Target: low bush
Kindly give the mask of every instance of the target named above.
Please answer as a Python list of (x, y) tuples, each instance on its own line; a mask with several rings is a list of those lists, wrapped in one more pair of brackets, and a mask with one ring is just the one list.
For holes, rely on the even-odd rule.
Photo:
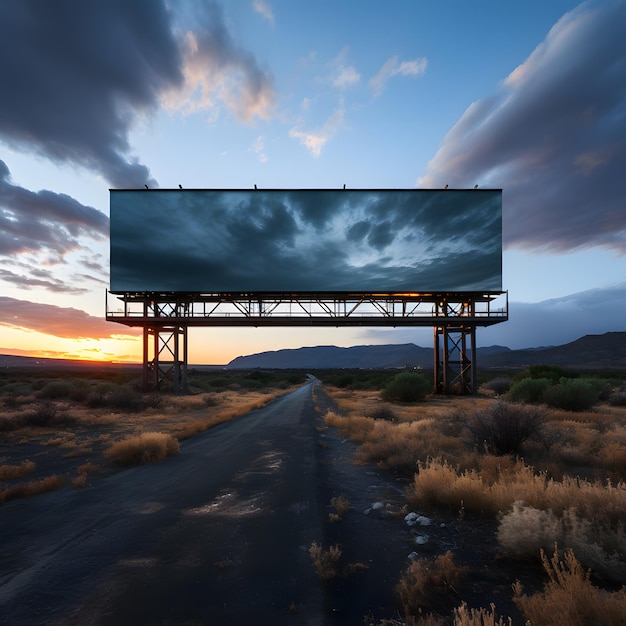
[(509, 512), (501, 518), (497, 534), (499, 544), (508, 553), (519, 558), (533, 558), (542, 550), (548, 550), (556, 544), (565, 545), (574, 550), (585, 567), (589, 567), (606, 579), (626, 583), (626, 561), (619, 556), (625, 554), (626, 546), (626, 535), (621, 527), (614, 530), (605, 527), (597, 527), (590, 521), (580, 516), (573, 507), (564, 511), (559, 516), (551, 510), (540, 510), (517, 501)]
[(10, 480), (22, 477), (34, 472), (36, 469), (36, 464), (29, 460), (25, 460), (19, 465), (4, 465), (0, 466), (0, 480)]
[(143, 394), (128, 387), (118, 387), (108, 391), (94, 391), (90, 392), (86, 399), (86, 404), (91, 408), (110, 408), (114, 410), (132, 412), (139, 412), (149, 408), (158, 408), (162, 402), (162, 397), (157, 394)]
[(531, 595), (524, 595), (522, 586), (518, 581), (514, 586), (514, 601), (530, 623), (545, 626), (587, 626), (594, 624), (605, 626), (624, 626), (626, 611), (626, 587), (614, 592), (604, 591), (591, 584), (589, 571), (585, 571), (571, 549), (566, 550), (561, 561), (556, 546), (552, 558), (548, 559), (544, 551), (540, 551), (542, 562), (549, 579), (542, 592)]
[(612, 406), (626, 406), (626, 392), (616, 392), (609, 395), (608, 399), (608, 403)]
[(486, 410), (479, 412), (475, 412), (468, 417), (467, 423), (473, 442), (479, 450), (497, 455), (516, 454), (520, 452), (522, 444), (530, 438), (539, 439), (545, 419), (545, 412), (538, 407), (519, 405), (506, 402), (495, 402)]
[(320, 544), (313, 542), (309, 548), (309, 554), (317, 576), (321, 580), (325, 582), (331, 581), (339, 575), (338, 564), (342, 551), (338, 544), (333, 545), (326, 549)]
[(344, 516), (349, 512), (350, 508), (350, 504), (348, 499), (344, 496), (340, 495), (331, 499), (331, 505), (335, 508), (336, 512), (329, 514), (329, 521), (334, 522), (341, 521)]
[(599, 402), (604, 386), (603, 382), (598, 380), (582, 378), (576, 379), (563, 379), (556, 385), (552, 386), (545, 390), (543, 398), (546, 404), (552, 407), (575, 412), (586, 411), (590, 409)]
[(534, 365), (529, 368), (525, 375), (532, 379), (549, 379), (553, 385), (557, 383), (563, 378), (567, 376), (568, 377), (573, 378), (574, 376), (570, 373), (568, 373), (560, 367), (551, 365)]
[(54, 475), (24, 483), (15, 485), (0, 491), (0, 503), (21, 497), (27, 497), (36, 495), (57, 489), (66, 485), (68, 480), (66, 476)]
[(26, 414), (25, 418), (28, 425), (37, 427), (41, 427), (49, 425), (53, 421), (57, 414), (57, 405), (51, 402), (44, 402), (38, 404), (35, 408)]
[(511, 387), (506, 398), (512, 402), (518, 402), (535, 404), (543, 402), (545, 391), (552, 385), (552, 381), (548, 378), (526, 378), (514, 383)]
[(432, 392), (432, 382), (428, 381), (423, 375), (412, 372), (404, 372), (394, 376), (394, 377), (385, 387), (382, 393), (383, 398), (388, 401), (403, 402), (414, 402), (423, 401), (428, 393)]
[(413, 561), (405, 571), (396, 587), (396, 592), (399, 597), (405, 616), (409, 621), (429, 611), (448, 613), (451, 605), (457, 598), (457, 589), (467, 573), (467, 568), (454, 564), (453, 553), (449, 551), (439, 556), (433, 561), (423, 558)]
[(512, 384), (512, 379), (509, 377), (497, 377), (485, 383), (485, 388), (492, 391), (498, 395), (502, 395), (508, 392)]
[(105, 457), (122, 466), (146, 464), (162, 461), (169, 456), (177, 455), (179, 451), (179, 442), (169, 434), (157, 432), (147, 432), (139, 435), (129, 437), (114, 443), (105, 451)]
[(386, 406), (382, 406), (372, 411), (369, 417), (373, 419), (390, 421), (391, 422), (397, 422), (397, 418), (395, 413), (390, 407)]

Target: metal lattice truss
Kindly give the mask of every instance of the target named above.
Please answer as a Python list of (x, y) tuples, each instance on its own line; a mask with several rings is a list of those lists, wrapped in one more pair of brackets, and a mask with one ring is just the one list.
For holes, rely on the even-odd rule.
[[(508, 320), (508, 294), (504, 292), (476, 292), (433, 294), (258, 294), (251, 296), (244, 295), (165, 293), (143, 293), (108, 294), (106, 320), (133, 326), (160, 323), (183, 324), (187, 326), (426, 326), (453, 324), (458, 325), (459, 321), (484, 326)], [(114, 295), (116, 301), (110, 302)]]
[(170, 380), (175, 391), (187, 389), (187, 331), (188, 327), (247, 326), (261, 327), (288, 326), (384, 326), (388, 327), (431, 326), (434, 330), (435, 392), (473, 393), (475, 389), (475, 327), (492, 325), (508, 320), (508, 292), (493, 292), (358, 294), (345, 293), (307, 294), (226, 294), (133, 292), (129, 293), (106, 293), (106, 320), (144, 329), (144, 387), (161, 387), (165, 380)]

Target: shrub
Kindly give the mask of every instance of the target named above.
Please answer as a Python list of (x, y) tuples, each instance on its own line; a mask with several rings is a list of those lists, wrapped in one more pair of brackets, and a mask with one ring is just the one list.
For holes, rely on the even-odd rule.
[(108, 407), (115, 410), (133, 412), (138, 412), (150, 407), (156, 408), (161, 404), (162, 400), (161, 396), (154, 394), (144, 395), (128, 387), (118, 387), (107, 392), (97, 391), (92, 392), (87, 396), (86, 403), (91, 408), (99, 408)]
[(4, 465), (0, 466), (0, 480), (8, 480), (20, 478), (34, 472), (36, 469), (36, 464), (29, 460), (25, 460), (19, 465)]
[(448, 611), (451, 604), (457, 597), (456, 589), (463, 579), (467, 572), (467, 568), (459, 566), (454, 563), (452, 552), (448, 551), (444, 554), (438, 556), (433, 562), (426, 559), (418, 559), (412, 562), (402, 576), (396, 587), (396, 592), (399, 597), (405, 615), (408, 619), (415, 618), (422, 614), (427, 610)]
[(334, 523), (339, 521), (349, 512), (350, 508), (350, 504), (348, 499), (344, 496), (340, 495), (331, 499), (331, 505), (336, 509), (336, 513), (329, 513), (329, 520)]
[(530, 438), (539, 438), (545, 419), (545, 412), (537, 407), (515, 405), (507, 402), (494, 402), (489, 409), (483, 412), (476, 412), (468, 417), (467, 424), (473, 440), (479, 449), (496, 455), (515, 454), (519, 453), (522, 444)]
[(557, 366), (547, 365), (536, 365), (530, 367), (528, 370), (528, 376), (532, 379), (549, 379), (553, 385), (554, 384), (558, 383), (560, 379), (566, 376), (566, 372), (561, 368)]
[(40, 403), (31, 411), (26, 416), (26, 421), (29, 426), (42, 427), (48, 425), (55, 417), (57, 413), (57, 408), (55, 404), (51, 402), (43, 402), (45, 403)]
[(487, 382), (485, 385), (487, 389), (492, 391), (498, 395), (502, 395), (508, 392), (510, 388), (513, 380), (509, 377), (497, 377)]
[(608, 403), (613, 406), (626, 406), (626, 392), (616, 392), (609, 395), (608, 399)]
[(569, 411), (585, 411), (590, 409), (599, 401), (603, 385), (601, 381), (580, 378), (582, 379), (561, 379), (560, 383), (547, 389), (544, 394), (544, 400), (549, 406)]
[(579, 515), (574, 507), (567, 509), (559, 516), (551, 510), (540, 510), (517, 501), (513, 505), (512, 510), (501, 518), (497, 534), (498, 542), (508, 553), (521, 558), (532, 558), (542, 550), (546, 550), (557, 543), (573, 548), (582, 563), (609, 580), (626, 581), (626, 563), (620, 557), (626, 547), (626, 537), (621, 529), (613, 532), (605, 528), (601, 529)]
[(544, 395), (547, 389), (552, 385), (552, 381), (547, 378), (542, 378), (538, 379), (532, 378), (525, 378), (513, 384), (508, 393), (507, 397), (511, 402), (534, 403), (534, 404), (543, 402)]
[(338, 562), (341, 556), (342, 551), (338, 544), (330, 546), (327, 550), (321, 545), (313, 542), (309, 549), (309, 554), (317, 575), (320, 580), (327, 582), (334, 579), (338, 574)]
[(406, 402), (412, 402), (423, 401), (428, 393), (432, 390), (432, 383), (420, 374), (412, 372), (404, 372), (397, 375), (387, 384), (382, 393), (384, 399), (389, 401)]
[(36, 495), (57, 489), (67, 484), (67, 476), (52, 475), (25, 483), (15, 485), (0, 491), (0, 503), (20, 497), (27, 497)]
[(129, 437), (120, 441), (113, 443), (105, 452), (105, 456), (117, 464), (122, 466), (144, 464), (162, 461), (169, 456), (178, 454), (179, 450), (179, 443), (175, 438), (168, 434), (156, 432), (147, 432), (139, 435)]
[(390, 407), (386, 406), (382, 406), (371, 412), (370, 417), (374, 419), (384, 420), (392, 422), (397, 422), (397, 418), (394, 412)]
[(549, 560), (542, 549), (541, 556), (544, 568), (549, 578), (543, 591), (529, 596), (523, 594), (523, 586), (518, 581), (514, 586), (514, 601), (528, 620), (533, 624), (540, 624), (544, 626), (587, 626), (591, 624), (600, 624), (604, 626), (623, 626), (626, 606), (626, 588), (613, 592), (603, 591), (591, 584), (589, 571), (585, 572), (571, 549), (566, 550), (562, 561), (555, 546), (554, 554)]

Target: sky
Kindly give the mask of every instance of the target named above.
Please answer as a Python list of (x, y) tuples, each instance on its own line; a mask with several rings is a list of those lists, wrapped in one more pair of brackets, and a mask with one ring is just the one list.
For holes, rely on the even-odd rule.
[[(138, 330), (105, 321), (106, 290), (109, 286), (109, 189), (249, 189), (393, 189), (502, 189), (503, 289), (508, 291), (510, 321), (477, 331), (477, 344), (518, 348), (562, 344), (584, 335), (626, 330), (626, 46), (626, 1), (570, 1), (432, 0), (319, 0), (310, 3), (287, 0), (2, 0), (0, 8), (0, 354), (140, 362), (141, 340)], [(225, 363), (239, 355), (299, 346), (414, 342), (432, 346), (432, 329), (193, 329), (189, 338), (189, 363)]]

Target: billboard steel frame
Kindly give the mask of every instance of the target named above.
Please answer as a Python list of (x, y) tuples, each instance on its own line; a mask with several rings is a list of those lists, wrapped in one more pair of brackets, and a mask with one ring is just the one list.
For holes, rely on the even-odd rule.
[(375, 327), (432, 327), (434, 331), (434, 393), (474, 394), (476, 390), (476, 328), (508, 321), (508, 291), (496, 291), (428, 293), (243, 293), (217, 294), (190, 292), (112, 292), (106, 291), (106, 320), (143, 329), (143, 382), (145, 391), (151, 388), (162, 389), (166, 380), (171, 381), (174, 392), (187, 390), (188, 351), (188, 328), (193, 327), (245, 326), (264, 327), (316, 326), (321, 327), (368, 326)]

